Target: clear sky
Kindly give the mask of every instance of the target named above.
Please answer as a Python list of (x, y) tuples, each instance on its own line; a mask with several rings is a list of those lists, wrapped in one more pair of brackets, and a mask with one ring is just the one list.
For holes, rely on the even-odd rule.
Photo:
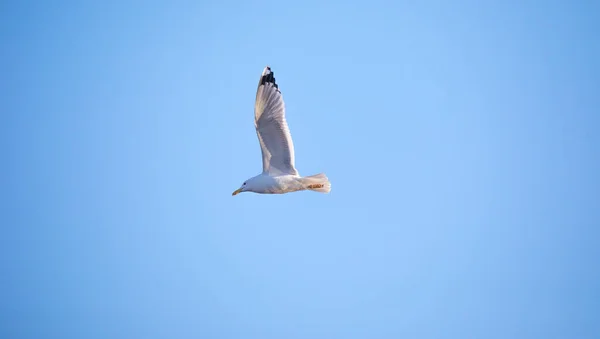
[[(4, 1), (0, 5), (0, 125), (1, 131), (0, 338), (219, 338), (230, 339), (547, 338), (600, 338), (600, 39), (600, 4), (596, 1), (310, 1), (216, 1), (110, 2)], [(261, 172), (260, 151), (253, 124), (253, 106), (259, 75), (270, 64), (284, 96), (300, 175), (326, 172), (332, 183), (332, 194), (301, 192), (283, 195), (231, 194), (244, 180)]]

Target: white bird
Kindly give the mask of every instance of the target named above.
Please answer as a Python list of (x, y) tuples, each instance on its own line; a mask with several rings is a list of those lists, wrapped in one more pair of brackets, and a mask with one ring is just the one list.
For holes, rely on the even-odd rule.
[(262, 173), (245, 181), (239, 189), (235, 190), (232, 194), (234, 196), (242, 192), (251, 192), (265, 194), (280, 194), (304, 190), (310, 190), (329, 194), (331, 186), (326, 174), (322, 173), (306, 177), (301, 177), (295, 167), (294, 148), (290, 132), (285, 117), (285, 107), (283, 98), (270, 67), (268, 65), (263, 71), (257, 89), (255, 105), (255, 126), (262, 153), (263, 167)]

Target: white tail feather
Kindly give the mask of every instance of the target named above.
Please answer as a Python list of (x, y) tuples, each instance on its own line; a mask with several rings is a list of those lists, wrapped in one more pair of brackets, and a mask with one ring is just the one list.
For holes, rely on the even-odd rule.
[(331, 185), (327, 177), (324, 173), (318, 174), (302, 178), (302, 181), (306, 189), (318, 192), (325, 193), (329, 193), (331, 189)]

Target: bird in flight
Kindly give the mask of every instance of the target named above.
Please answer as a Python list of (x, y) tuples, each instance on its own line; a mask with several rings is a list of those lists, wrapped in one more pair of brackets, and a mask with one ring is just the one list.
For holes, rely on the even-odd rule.
[(308, 190), (324, 193), (330, 193), (331, 185), (326, 175), (322, 173), (305, 177), (300, 176), (295, 167), (294, 148), (289, 128), (285, 116), (285, 107), (282, 95), (271, 68), (267, 66), (263, 71), (258, 84), (254, 111), (255, 115), (255, 126), (262, 154), (263, 169), (262, 173), (247, 180), (236, 190), (231, 194), (234, 196), (242, 192), (251, 192), (263, 194), (280, 194)]

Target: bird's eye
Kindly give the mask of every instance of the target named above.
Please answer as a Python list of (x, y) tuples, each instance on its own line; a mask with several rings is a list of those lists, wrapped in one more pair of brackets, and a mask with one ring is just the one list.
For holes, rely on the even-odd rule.
[(243, 185), (246, 185), (246, 182), (244, 182)]

